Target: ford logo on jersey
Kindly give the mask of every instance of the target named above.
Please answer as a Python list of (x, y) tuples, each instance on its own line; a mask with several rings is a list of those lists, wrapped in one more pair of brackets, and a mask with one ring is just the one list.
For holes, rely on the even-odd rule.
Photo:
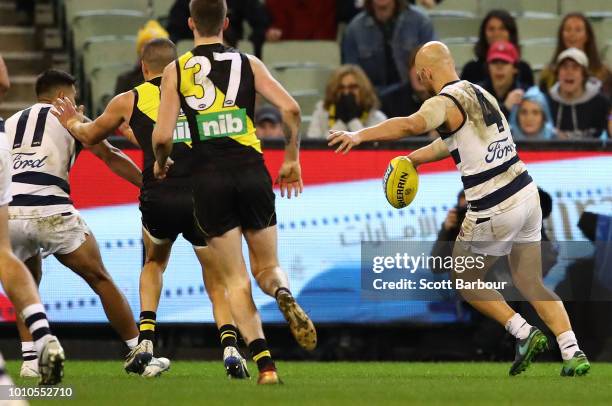
[(32, 168), (32, 169), (41, 168), (45, 165), (48, 156), (44, 156), (43, 158), (33, 159), (27, 158), (36, 154), (34, 153), (14, 153), (13, 156), (13, 169), (16, 170)]
[(507, 137), (501, 140), (493, 141), (487, 148), (488, 153), (485, 157), (485, 161), (488, 163), (501, 159), (515, 152), (515, 143), (506, 144), (509, 138)]

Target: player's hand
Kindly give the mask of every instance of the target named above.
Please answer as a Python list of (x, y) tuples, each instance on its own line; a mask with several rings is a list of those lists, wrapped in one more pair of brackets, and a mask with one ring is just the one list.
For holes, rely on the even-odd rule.
[(291, 198), (292, 194), (296, 197), (303, 192), (303, 183), (301, 175), (301, 169), (299, 161), (285, 161), (281, 166), (278, 177), (274, 183), (280, 186), (281, 197)]
[(328, 142), (328, 146), (333, 146), (338, 145), (334, 153), (342, 152), (344, 154), (348, 153), (351, 149), (361, 143), (359, 132), (337, 131), (330, 130), (330, 133), (327, 137)]
[(75, 122), (84, 122), (84, 106), (76, 107), (69, 98), (65, 97), (63, 98), (57, 98), (53, 104), (55, 109), (50, 112), (56, 116), (64, 128), (69, 130), (71, 125)]
[(451, 208), (448, 213), (445, 220), (443, 225), (445, 230), (448, 231), (454, 228), (458, 225), (458, 216), (457, 209), (455, 208)]
[(170, 168), (174, 163), (172, 159), (168, 157), (164, 166), (162, 167), (159, 165), (157, 161), (155, 161), (153, 171), (154, 169), (154, 174), (155, 178), (160, 179), (160, 180), (165, 178)]

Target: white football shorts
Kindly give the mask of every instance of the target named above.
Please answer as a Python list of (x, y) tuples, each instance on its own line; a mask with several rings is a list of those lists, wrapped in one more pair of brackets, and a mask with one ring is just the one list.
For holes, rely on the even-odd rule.
[(73, 252), (85, 242), (87, 235), (91, 235), (91, 231), (76, 209), (67, 212), (39, 218), (9, 218), (9, 232), (13, 251), (20, 260), (24, 261), (42, 252), (43, 258), (55, 254), (65, 255)]
[(537, 190), (519, 204), (503, 212), (481, 215), (477, 212), (468, 210), (456, 241), (467, 243), (467, 247), (472, 253), (498, 256), (504, 256), (510, 254), (514, 243), (524, 243), (541, 241), (542, 213)]

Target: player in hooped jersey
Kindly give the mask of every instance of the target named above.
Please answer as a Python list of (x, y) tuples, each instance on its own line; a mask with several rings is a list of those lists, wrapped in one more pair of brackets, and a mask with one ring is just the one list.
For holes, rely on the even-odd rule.
[[(460, 81), (456, 73), (454, 61), (448, 49), (443, 43), (433, 41), (424, 45), (417, 55), (415, 63), (419, 79), (433, 96), (425, 102), (419, 111), (411, 116), (390, 119), (378, 125), (355, 132), (331, 132), (328, 137), (330, 146), (336, 146), (336, 152), (346, 153), (355, 146), (367, 141), (400, 139), (405, 136), (422, 134), (434, 129), (438, 130), (440, 138), (408, 155), (414, 166), (443, 159), (450, 155), (461, 173), (468, 206), (468, 210), (452, 253), (456, 257), (484, 256), (484, 269), (465, 271), (460, 277), (474, 281), (483, 277), (498, 257), (507, 255), (515, 285), (530, 303), (557, 338), (563, 359), (562, 376), (585, 375), (590, 368), (588, 360), (579, 347), (564, 306), (557, 296), (543, 285), (540, 248), (542, 217), (537, 189), (524, 164), (518, 157), (509, 127), (494, 97), (480, 87), (467, 81)], [(499, 322), (517, 339), (515, 360), (510, 370), (510, 375), (516, 375), (525, 370), (537, 354), (547, 348), (547, 339), (539, 329), (530, 325), (508, 305), (499, 291), (488, 289), (462, 289), (461, 294), (477, 310)]]
[[(5, 132), (5, 122), (0, 117), (0, 281), (6, 294), (14, 306), (19, 318), (33, 338), (32, 354), (40, 359), (37, 370), (41, 384), (56, 384), (60, 382), (63, 376), (64, 351), (56, 337), (52, 335), (45, 310), (40, 299), (35, 281), (25, 265), (12, 252), (8, 226), (9, 211), (8, 206), (12, 198), (10, 189), (11, 181), (11, 154)], [(0, 353), (0, 385), (12, 384), (6, 374), (4, 362)]]
[(163, 181), (154, 178), (153, 169), (155, 159), (152, 148), (152, 134), (159, 110), (161, 77), (164, 67), (176, 59), (176, 46), (168, 39), (157, 39), (145, 44), (142, 53), (142, 69), (146, 82), (129, 91), (118, 95), (112, 99), (101, 116), (90, 123), (82, 123), (73, 104), (57, 102), (60, 122), (80, 141), (91, 144), (104, 140), (108, 135), (127, 123), (131, 131), (123, 132), (135, 144), (142, 148), (144, 157), (143, 180), (140, 196), (140, 209), (142, 214), (143, 238), (146, 251), (145, 263), (140, 278), (140, 298), (141, 306), (139, 343), (126, 358), (125, 371), (143, 374), (153, 356), (155, 337), (156, 316), (162, 288), (162, 276), (168, 263), (173, 243), (180, 233), (191, 243), (202, 268), (205, 287), (213, 305), (213, 314), (218, 327), (222, 345), (224, 349), (224, 362), (228, 375), (235, 378), (247, 378), (248, 372), (245, 361), (237, 350), (237, 331), (228, 306), (225, 289), (209, 268), (213, 266), (207, 253), (205, 237), (197, 228), (193, 216), (193, 207), (191, 187), (191, 142), (189, 130), (184, 120), (178, 125), (174, 135), (174, 146), (171, 158), (174, 163)]
[(192, 186), (194, 195), (194, 213), (198, 225), (205, 235), (216, 265), (215, 270), (227, 290), (231, 311), (258, 367), (260, 384), (275, 384), (280, 382), (265, 339), (258, 313), (250, 293), (251, 289), (242, 252), (242, 236), (246, 239), (249, 250), (251, 270), (262, 290), (275, 298), (294, 336), (303, 347), (311, 350), (316, 344), (316, 332), (313, 324), (289, 291), (287, 277), (278, 263), (276, 217), (272, 181), (263, 161), (263, 156), (253, 123), (255, 96), (259, 93), (282, 111), (286, 137), (285, 160), (280, 169), (278, 181), (282, 196), (298, 195), (302, 190), (298, 134), (300, 110), (296, 102), (270, 74), (261, 61), (223, 45), (223, 30), (228, 26), (227, 7), (224, 0), (191, 0), (188, 23), (194, 34), (195, 48), (164, 69), (160, 110), (153, 136), (156, 176), (164, 178), (167, 170), (167, 160), (172, 148), (172, 135), (180, 108), (185, 113), (193, 140)]
[[(56, 70), (44, 71), (36, 80), (36, 92), (38, 103), (14, 115), (6, 121), (6, 135), (12, 155), (12, 199), (9, 209), (9, 229), (12, 247), (17, 257), (25, 262), (38, 284), (42, 276), (41, 258), (52, 254), (64, 265), (83, 278), (100, 298), (109, 321), (130, 349), (137, 345), (138, 332), (135, 326), (132, 312), (125, 297), (115, 284), (103, 264), (96, 240), (70, 199), (69, 171), (81, 146), (53, 115), (53, 101), (58, 97), (66, 97), (74, 101), (76, 94), (75, 79), (67, 73)], [(142, 183), (140, 169), (122, 152), (105, 142), (87, 148), (106, 163), (113, 172), (138, 186)], [(24, 353), (32, 346), (32, 337), (26, 328), (17, 321)], [(22, 365), (22, 376), (35, 376), (36, 356)]]

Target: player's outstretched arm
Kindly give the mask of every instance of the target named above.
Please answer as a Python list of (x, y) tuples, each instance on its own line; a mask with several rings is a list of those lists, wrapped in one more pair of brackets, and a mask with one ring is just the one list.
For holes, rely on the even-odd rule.
[(134, 99), (133, 92), (126, 92), (116, 96), (111, 100), (102, 114), (93, 121), (84, 120), (81, 108), (77, 108), (68, 98), (58, 99), (54, 102), (55, 111), (51, 111), (58, 119), (63, 126), (77, 139), (84, 144), (91, 145), (99, 143), (113, 133), (130, 117)]
[(97, 144), (86, 147), (99, 158), (117, 175), (138, 187), (142, 187), (142, 174), (140, 169), (131, 158), (118, 148), (114, 147), (106, 140), (105, 140)]
[(303, 184), (301, 176), (301, 168), (299, 162), (299, 150), (300, 144), (299, 131), (299, 127), (301, 120), (301, 111), (299, 105), (274, 77), (270, 73), (264, 64), (256, 57), (249, 55), (251, 65), (255, 78), (255, 85), (256, 91), (264, 97), (281, 111), (283, 123), (282, 122), (285, 139), (285, 159), (279, 171), (279, 175), (276, 181), (280, 188), (281, 196), (291, 198), (292, 194), (297, 197), (303, 190)]
[(161, 97), (157, 121), (152, 135), (153, 149), (156, 160), (154, 167), (155, 176), (160, 179), (164, 178), (172, 162), (169, 158), (172, 151), (172, 138), (180, 110), (180, 99), (177, 90), (177, 75), (175, 63), (171, 62), (164, 70), (161, 85)]
[(445, 143), (442, 139), (438, 137), (432, 142), (426, 146), (418, 149), (409, 154), (408, 157), (411, 161), (415, 168), (421, 164), (441, 160), (449, 156), (450, 154), (447, 147)]
[(336, 153), (341, 152), (345, 154), (353, 148), (363, 142), (374, 141), (390, 141), (399, 139), (407, 136), (420, 135), (437, 128), (446, 121), (448, 104), (446, 98), (442, 96), (436, 96), (425, 101), (419, 111), (408, 117), (399, 117), (388, 119), (374, 126), (363, 129), (355, 132), (337, 131), (331, 131), (327, 138), (329, 142), (328, 146), (336, 146)]

